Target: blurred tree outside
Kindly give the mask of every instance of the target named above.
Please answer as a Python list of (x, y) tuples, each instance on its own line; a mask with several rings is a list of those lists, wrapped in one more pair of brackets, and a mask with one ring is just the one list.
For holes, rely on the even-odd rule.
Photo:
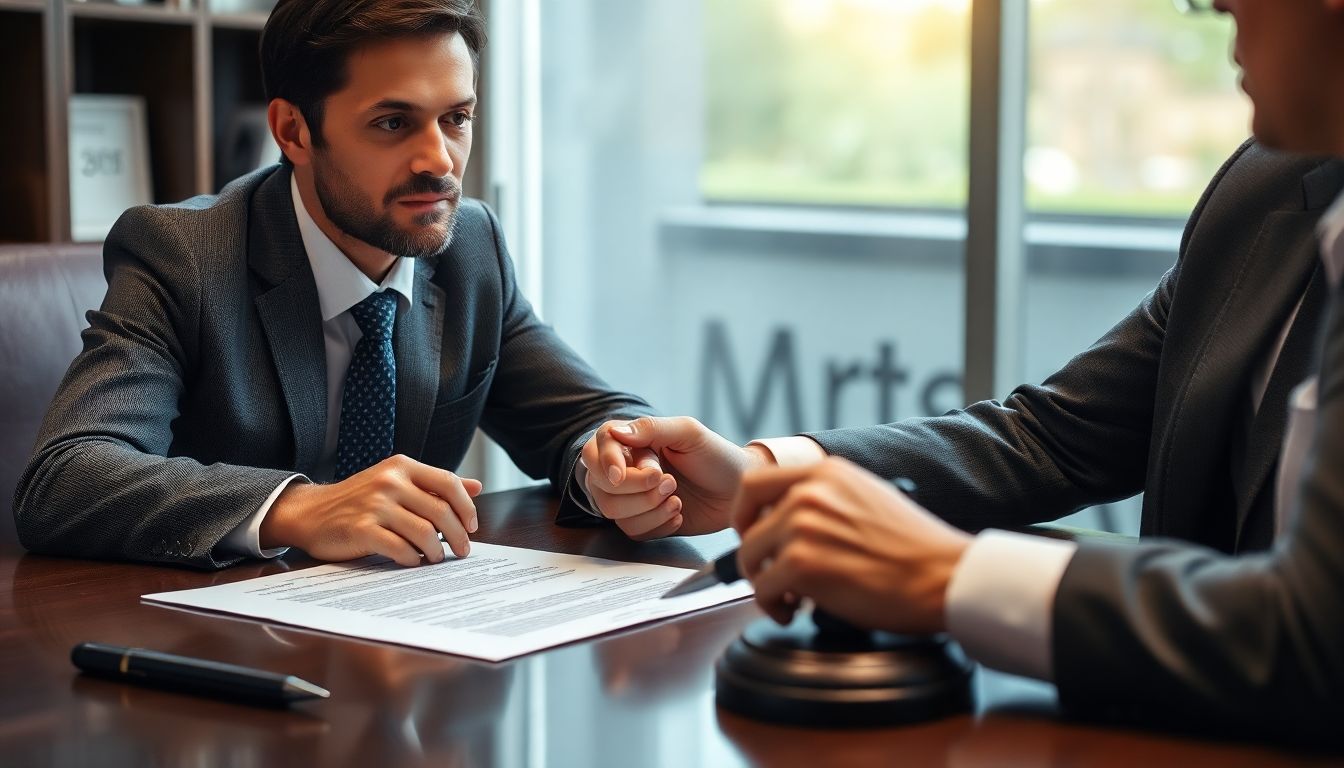
[[(966, 196), (969, 77), (969, 0), (709, 0), (706, 6), (708, 123), (701, 187), (707, 201), (842, 206), (961, 208)], [(1228, 52), (1231, 26), (1222, 18), (1178, 15), (1167, 0), (1031, 0), (1028, 114), (1025, 191), (1032, 212), (1184, 217), (1221, 161), (1248, 134), (1249, 106), (1238, 91)]]

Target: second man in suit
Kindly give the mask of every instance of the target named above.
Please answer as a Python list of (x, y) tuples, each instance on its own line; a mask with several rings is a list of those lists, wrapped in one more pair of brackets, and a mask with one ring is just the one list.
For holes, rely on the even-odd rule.
[[(744, 535), (739, 561), (765, 611), (785, 622), (804, 598), (857, 624), (900, 632), (950, 631), (974, 657), (991, 666), (1056, 682), (1066, 707), (1165, 725), (1211, 723), (1273, 733), (1335, 738), (1344, 698), (1344, 319), (1338, 287), (1344, 268), (1344, 207), (1340, 163), (1276, 156), (1248, 144), (1223, 168), (1192, 217), (1177, 264), (1132, 315), (1040, 387), (1020, 387), (1002, 404), (987, 401), (941, 418), (765, 442), (740, 450), (688, 419), (645, 419), (605, 426), (585, 448), (589, 487), (600, 509), (628, 531), (672, 532), (637, 480), (660, 465), (678, 475), (684, 532), (732, 522)], [(1265, 146), (1344, 157), (1344, 122), (1335, 106), (1344, 75), (1344, 0), (1219, 0), (1212, 5), (1237, 17), (1237, 55), (1255, 110), (1254, 133)], [(1157, 540), (1141, 546), (1078, 545), (992, 531), (971, 537), (924, 511), (979, 529), (1055, 518), (1079, 506), (1130, 495), (1145, 490), (1143, 533), (1179, 537), (1205, 546)], [(920, 485), (918, 506), (880, 478), (910, 476)], [(761, 469), (773, 459), (801, 466)]]

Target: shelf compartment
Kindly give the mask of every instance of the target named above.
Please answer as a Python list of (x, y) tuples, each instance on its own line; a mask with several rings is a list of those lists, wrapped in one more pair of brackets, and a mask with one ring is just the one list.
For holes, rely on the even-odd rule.
[(9, 118), (0, 122), (0, 167), (6, 170), (0, 174), (0, 242), (36, 242), (46, 240), (50, 234), (51, 221), (50, 198), (51, 192), (46, 140), (47, 122), (44, 88), (45, 81), (43, 15), (29, 11), (0, 10), (0, 71), (11, 73), (5, 88), (6, 108)]
[(145, 102), (153, 197), (156, 203), (178, 202), (199, 192), (196, 174), (196, 111), (194, 101), (194, 55), (192, 27), (100, 18), (74, 18), (72, 56), (74, 91), (80, 94), (114, 94), (140, 96)]

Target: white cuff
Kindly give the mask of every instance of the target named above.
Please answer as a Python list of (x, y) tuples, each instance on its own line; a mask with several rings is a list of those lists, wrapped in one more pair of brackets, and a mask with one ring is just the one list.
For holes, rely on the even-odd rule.
[(806, 436), (784, 437), (752, 440), (747, 445), (759, 445), (765, 448), (773, 457), (777, 465), (782, 467), (805, 466), (823, 461), (828, 456), (819, 443)]
[(596, 509), (596, 507), (586, 493), (586, 479), (589, 470), (581, 457), (575, 462), (573, 477), (568, 492), (571, 499), (581, 510), (594, 517), (605, 519)]
[(259, 540), (259, 527), (279, 495), (296, 479), (311, 482), (307, 477), (301, 474), (294, 474), (287, 478), (274, 489), (257, 511), (243, 520), (221, 540), (218, 546), (224, 550), (236, 554), (256, 558), (271, 559), (288, 552), (288, 547), (283, 547), (261, 550)]
[(962, 646), (968, 655), (987, 666), (1007, 672), (1048, 681), (1053, 681), (1052, 648), (1052, 615), (1054, 598), (1065, 570), (1078, 546), (1072, 542), (990, 530), (978, 535), (964, 554), (953, 575), (947, 591), (946, 615), (949, 632)]

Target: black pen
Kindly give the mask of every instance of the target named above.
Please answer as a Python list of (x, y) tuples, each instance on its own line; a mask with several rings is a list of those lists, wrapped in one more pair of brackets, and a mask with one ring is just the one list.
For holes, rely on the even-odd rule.
[[(730, 584), (742, 579), (737, 562), (738, 549), (735, 548), (707, 564), (663, 594), (660, 599), (665, 599), (693, 593), (720, 584)], [(913, 497), (916, 490), (916, 484), (908, 478), (900, 477), (891, 481), (893, 485), (907, 496)]]
[(71, 659), (75, 666), (88, 674), (177, 691), (271, 705), (283, 705), (297, 700), (329, 697), (329, 691), (299, 678), (215, 661), (187, 657), (139, 648), (130, 648), (86, 642), (76, 645), (71, 652)]

